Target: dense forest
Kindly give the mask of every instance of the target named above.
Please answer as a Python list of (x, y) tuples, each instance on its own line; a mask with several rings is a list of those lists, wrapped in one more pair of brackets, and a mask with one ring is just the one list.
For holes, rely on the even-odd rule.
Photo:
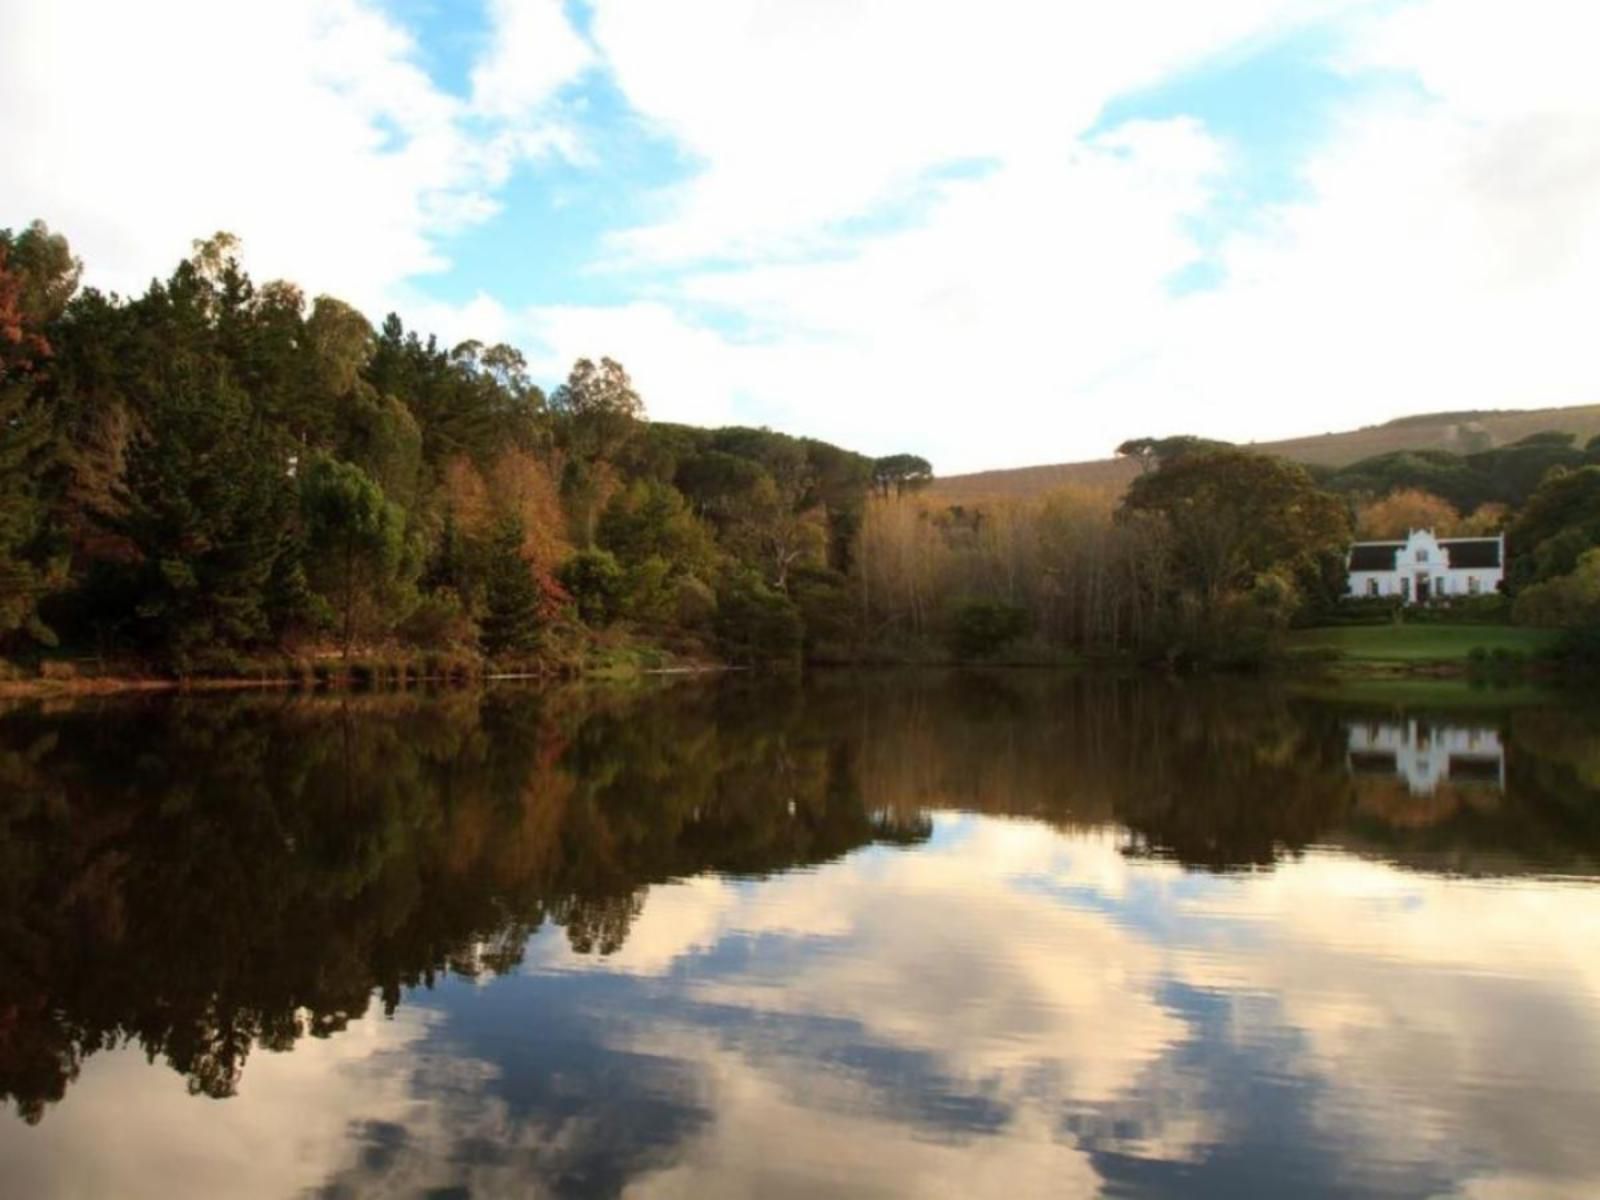
[(246, 276), (233, 238), (219, 233), (137, 298), (78, 288), (81, 268), (63, 237), (40, 224), (0, 233), (0, 657), (46, 669), (83, 661), (178, 674), (384, 662), (430, 669), (576, 669), (611, 657), (766, 662), (1009, 658), (1035, 662), (1096, 653), (1187, 662), (1258, 661), (1288, 624), (1315, 620), (1338, 607), (1348, 540), (1423, 523), (1450, 532), (1510, 530), (1518, 616), (1540, 624), (1589, 627), (1600, 619), (1600, 447), (1556, 432), (1462, 456), (1438, 452), (1391, 454), (1331, 472), (1196, 438), (1135, 439), (1122, 448), (1142, 469), (1124, 496), (1068, 490), (1036, 500), (941, 506), (924, 492), (933, 467), (911, 453), (874, 459), (818, 440), (751, 428), (701, 429), (647, 420), (646, 403), (618, 362), (580, 360), (547, 396), (515, 348), (469, 341), (447, 348), (389, 316), (378, 329), (348, 303)]

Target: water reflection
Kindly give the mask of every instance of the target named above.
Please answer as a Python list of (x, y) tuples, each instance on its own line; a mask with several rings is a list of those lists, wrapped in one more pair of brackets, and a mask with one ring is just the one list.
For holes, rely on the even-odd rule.
[[(199, 1194), (383, 1194), (466, 1187), (482, 1194), (952, 1194), (1591, 1194), (1600, 1161), (1588, 1131), (1600, 1115), (1600, 890), (1600, 726), (1572, 706), (1477, 707), (1466, 716), (1419, 705), (1330, 703), (1276, 692), (1023, 677), (876, 676), (799, 689), (703, 686), (644, 696), (573, 693), (183, 701), (12, 712), (0, 726), (0, 1089), (24, 1119), (0, 1125), (0, 1153), (20, 1194), (169, 1194), (177, 1177)], [(1398, 765), (1428, 755), (1496, 748), (1495, 785), (1445, 771), (1424, 791)], [(1392, 748), (1397, 769), (1381, 778), (1350, 770), (1356, 755)]]
[(1349, 722), (1349, 763), (1353, 773), (1379, 779), (1399, 777), (1414, 796), (1433, 795), (1443, 786), (1488, 788), (1503, 793), (1505, 784), (1504, 749), (1497, 729), (1489, 726), (1443, 723), (1413, 717), (1407, 720), (1361, 720)]

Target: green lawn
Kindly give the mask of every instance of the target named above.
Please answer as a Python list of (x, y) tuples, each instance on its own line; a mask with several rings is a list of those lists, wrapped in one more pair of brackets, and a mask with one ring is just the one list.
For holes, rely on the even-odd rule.
[(1464, 660), (1476, 646), (1491, 651), (1502, 649), (1531, 655), (1547, 646), (1555, 637), (1550, 631), (1512, 626), (1410, 624), (1316, 628), (1291, 632), (1290, 647), (1301, 650), (1335, 649), (1348, 660), (1378, 662), (1439, 662)]

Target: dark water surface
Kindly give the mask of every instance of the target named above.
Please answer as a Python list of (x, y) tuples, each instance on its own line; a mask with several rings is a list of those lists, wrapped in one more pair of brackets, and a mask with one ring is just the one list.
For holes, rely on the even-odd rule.
[(686, 684), (643, 695), (597, 691), (335, 697), (247, 696), (14, 707), (0, 717), (0, 1195), (21, 1197), (382, 1195), (895, 1196), (1600, 1196), (1600, 717), (1577, 701), (1430, 687), (1312, 697), (1260, 687), (1181, 686), (1054, 676), (884, 675), (791, 685)]

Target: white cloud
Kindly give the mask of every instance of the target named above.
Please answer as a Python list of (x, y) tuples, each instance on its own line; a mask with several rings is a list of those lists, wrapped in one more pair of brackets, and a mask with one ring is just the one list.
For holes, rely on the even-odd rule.
[[(875, 451), (923, 450), (945, 471), (1103, 455), (1125, 436), (1185, 430), (1245, 441), (1341, 428), (1429, 408), (1528, 407), (1600, 400), (1600, 365), (1588, 351), (1588, 323), (1600, 297), (1600, 80), (1584, 59), (1600, 18), (1586, 6), (1425, 3), (1362, 12), (1347, 20), (1336, 61), (1362, 83), (1320, 146), (1302, 146), (1302, 198), (1255, 214), (1216, 252), (1222, 286), (1175, 298), (1171, 276), (1201, 255), (1188, 233), (1230, 165), (1226, 149), (1192, 121), (1157, 122), (1087, 136), (1086, 128), (1107, 99), (1332, 11), (1332, 5), (1124, 6), (1115, 12), (1021, 4), (976, 10), (928, 5), (700, 5), (692, 14), (619, 0), (597, 0), (594, 34), (631, 101), (701, 159), (702, 170), (673, 193), (667, 219), (616, 233), (611, 248), (626, 262), (672, 261), (692, 268), (674, 291), (657, 293), (680, 349), (663, 337), (647, 350), (672, 388), (636, 370), (656, 410), (673, 416), (683, 381), (705, 368), (698, 410), (741, 406), (775, 425)], [(915, 199), (913, 223), (846, 240), (837, 223)], [(778, 334), (764, 345), (721, 336), (703, 319), (708, 303)], [(582, 317), (628, 363), (637, 331), (596, 307)], [(978, 176), (930, 183), (929, 169), (961, 160), (988, 164)]]
[(492, 45), (489, 54), (473, 68), (471, 77), (474, 109), (489, 115), (514, 118), (529, 115), (563, 86), (576, 78), (593, 63), (593, 52), (567, 21), (561, 0), (488, 0)]
[(728, 424), (740, 419), (740, 401), (761, 378), (750, 370), (745, 355), (713, 330), (701, 327), (660, 301), (639, 301), (617, 306), (544, 306), (522, 314), (517, 325), (534, 346), (528, 360), (534, 376), (560, 382), (576, 358), (609, 356), (622, 362), (642, 392), (651, 418), (709, 425)]
[[(1192, 120), (1132, 124), (1044, 155), (1004, 163), (979, 177), (944, 182), (925, 222), (870, 239), (849, 256), (691, 273), (668, 301), (538, 313), (538, 334), (557, 362), (602, 347), (629, 366), (655, 416), (680, 420), (751, 419), (880, 453), (903, 448), (928, 452), (939, 467), (984, 465), (1005, 452), (1055, 458), (1077, 438), (1115, 445), (1128, 413), (1088, 407), (1080, 397), (1101, 378), (1156, 351), (1169, 278), (1199, 254), (1183, 222), (1207, 202), (1210, 181), (1223, 164), (1222, 149)], [(708, 310), (752, 323), (759, 336), (735, 341), (696, 319)]]
[[(439, 1014), (410, 1004), (390, 1019), (373, 1014), (353, 1021), (333, 1037), (303, 1037), (288, 1054), (251, 1049), (237, 1094), (219, 1103), (188, 1094), (183, 1078), (164, 1064), (153, 1066), (138, 1046), (119, 1046), (92, 1054), (60, 1103), (51, 1107), (37, 1128), (27, 1127), (10, 1112), (0, 1113), (0, 1155), (6, 1163), (6, 1190), (14, 1195), (160, 1197), (179, 1189), (197, 1195), (274, 1198), (308, 1193), (333, 1175), (349, 1157), (351, 1131), (367, 1122), (411, 1125), (427, 1112), (410, 1087), (410, 1075), (422, 1065), (434, 1070), (480, 1071), (470, 1086), (485, 1087), (484, 1063), (430, 1060), (424, 1043)], [(203, 1110), (204, 1135), (196, 1134), (198, 1110)]]
[[(1600, 894), (1543, 880), (1480, 882), (1416, 874), (1335, 852), (1314, 852), (1266, 872), (1197, 881), (1172, 863), (1129, 860), (1111, 829), (1051, 830), (1038, 823), (940, 815), (940, 837), (912, 854), (872, 852), (743, 888), (708, 879), (652, 890), (627, 944), (612, 957), (578, 956), (560, 938), (542, 942), (530, 969), (654, 975), (693, 1000), (643, 1024), (618, 1022), (610, 1045), (697, 1066), (696, 1094), (715, 1117), (673, 1156), (672, 1166), (634, 1181), (638, 1195), (763, 1192), (777, 1179), (923, 1195), (1034, 1189), (1035, 1172), (1060, 1171), (1092, 1192), (1092, 1168), (1060, 1126), (1063, 1113), (1093, 1114), (1097, 1146), (1166, 1162), (1201, 1159), (1253, 1114), (1232, 1108), (1236, 1075), (1222, 1088), (1185, 1053), (1193, 1039), (1267, 1050), (1261, 1066), (1304, 1082), (1310, 1124), (1366, 1168), (1455, 1170), (1477, 1195), (1579, 1195), (1599, 1164), (1587, 1106), (1560, 1099), (1586, 1095), (1600, 1046), (1591, 1017), (1600, 987), (1591, 949), (1600, 933)], [(838, 1035), (919, 1062), (956, 1095), (985, 1097), (1006, 1115), (997, 1125), (957, 1142), (948, 1158), (905, 1108), (892, 1078), (769, 1033), (789, 1026), (849, 1031)], [(1175, 983), (1224, 1007), (1223, 1027), (1191, 1028), (1192, 1015), (1170, 1005)], [(758, 938), (766, 952), (748, 959), (718, 952), (736, 938)], [(1531, 1020), (1551, 1035), (1529, 1038)]]
[(1351, 66), (1406, 67), (1432, 92), (1383, 93), (1344, 112), (1331, 139), (1305, 165), (1307, 197), (1272, 212), (1266, 232), (1237, 236), (1221, 252), (1227, 284), (1172, 306), (1170, 327), (1158, 359), (1103, 389), (1109, 404), (1131, 410), (1154, 394), (1186, 399), (1193, 431), (1238, 438), (1317, 432), (1425, 409), (1559, 405), (1600, 400), (1600, 365), (1589, 350), (1591, 315), (1600, 301), (1600, 80), (1561, 67), (1594, 20), (1581, 5), (1532, 14), (1449, 4), (1405, 10), (1350, 51)]
[[(1244, 440), (1336, 429), (1429, 408), (1514, 407), (1600, 401), (1600, 361), (1587, 349), (1600, 292), (1600, 78), (1587, 61), (1600, 21), (1591, 6), (1547, 0), (1516, 7), (1462, 0), (1233, 0), (1200, 6), (1145, 0), (1118, 6), (754, 0), (592, 0), (589, 38), (573, 29), (559, 0), (488, 0), (490, 38), (463, 98), (444, 91), (418, 66), (411, 36), (371, 0), (210, 5), (184, 0), (144, 6), (63, 0), (0, 8), (0, 183), (12, 222), (40, 214), (71, 236), (95, 283), (135, 291), (186, 253), (190, 239), (222, 227), (242, 235), (257, 277), (285, 276), (446, 336), (523, 341), (540, 376), (559, 381), (574, 356), (609, 354), (629, 366), (656, 417), (764, 423), (878, 453), (919, 450), (943, 472), (1103, 455), (1127, 435), (1187, 431)], [(662, 216), (613, 227), (592, 253), (618, 303), (546, 302), (531, 311), (479, 287), (463, 304), (430, 298), (427, 276), (446, 267), (442, 238), (494, 215), (516, 164), (546, 154), (585, 164), (612, 142), (574, 124), (599, 118), (576, 87), (605, 71), (646, 125), (671, 138), (694, 169), (680, 185), (604, 211)], [(1219, 246), (1198, 243), (1194, 221), (1231, 195), (1237, 148), (1191, 118), (1094, 127), (1106, 103), (1199, 64), (1243, 60), (1315, 21), (1340, 32), (1331, 60), (1357, 83), (1318, 144), (1299, 146), (1300, 195), (1249, 214)], [(1205, 256), (1222, 271), (1219, 287), (1174, 297), (1172, 277)], [(629, 162), (599, 164), (626, 180)]]
[(134, 293), (189, 252), (190, 240), (221, 228), (243, 237), (247, 263), (258, 278), (290, 277), (311, 291), (331, 290), (377, 313), (402, 282), (445, 267), (437, 239), (495, 213), (494, 193), (519, 157), (571, 148), (569, 137), (528, 117), (534, 91), (497, 82), (507, 69), (540, 86), (572, 69), (570, 47), (550, 38), (488, 63), (484, 99), (490, 115), (519, 119), (471, 126), (467, 104), (437, 87), (416, 61), (412, 36), (367, 0), (276, 0), (220, 6), (196, 0), (133, 5), (93, 0), (54, 0), (48, 4), (7, 4), (0, 12), (0, 176), (9, 222), (39, 216), (69, 234), (93, 284)]
[(930, 167), (959, 160), (1054, 156), (1091, 125), (1107, 100), (1248, 40), (1343, 6), (1335, 0), (1228, 0), (1197, 7), (1146, 0), (1112, 6), (1046, 5), (1030, 0), (1005, 0), (980, 6), (901, 0), (796, 5), (779, 0), (698, 0), (666, 6), (646, 0), (595, 0), (594, 35), (629, 101), (702, 160), (705, 169), (677, 192), (674, 216), (658, 225), (625, 231), (617, 241), (627, 253), (673, 261), (739, 252), (760, 257), (813, 244), (825, 223), (859, 215), (881, 201), (904, 197)]

